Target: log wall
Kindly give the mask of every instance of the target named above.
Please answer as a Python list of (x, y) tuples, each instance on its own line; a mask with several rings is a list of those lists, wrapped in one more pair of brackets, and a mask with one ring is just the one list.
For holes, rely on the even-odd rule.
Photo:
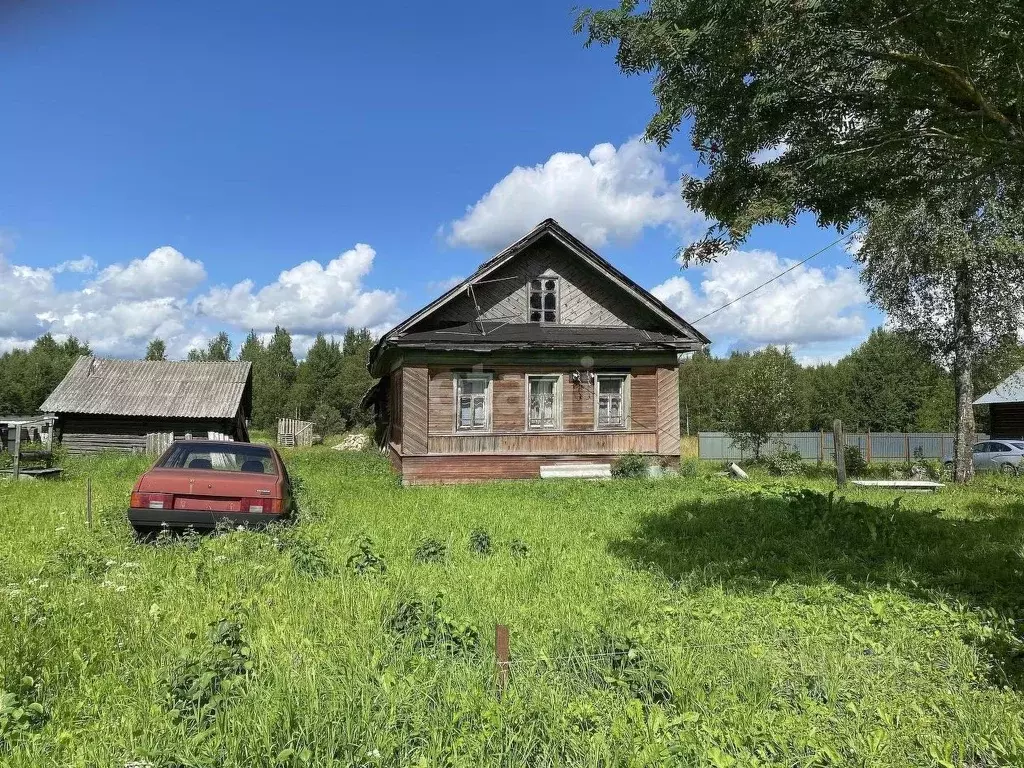
[(145, 453), (147, 446), (147, 433), (173, 433), (176, 439), (183, 439), (188, 435), (205, 438), (209, 432), (218, 432), (237, 437), (237, 424), (231, 420), (214, 419), (182, 420), (86, 415), (62, 415), (57, 419), (61, 443), (70, 455), (108, 451)]

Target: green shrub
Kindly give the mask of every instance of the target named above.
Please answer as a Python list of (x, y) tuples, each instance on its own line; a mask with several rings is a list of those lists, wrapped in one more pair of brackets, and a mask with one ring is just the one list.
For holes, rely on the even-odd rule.
[[(198, 648), (185, 651), (165, 681), (164, 707), (175, 721), (184, 721), (192, 728), (198, 729), (210, 725), (225, 705), (236, 695), (241, 684), (252, 668), (249, 648), (242, 638), (243, 625), (235, 609), (234, 615), (217, 620), (209, 625), (207, 643)], [(195, 633), (190, 633), (190, 639), (196, 639)]]
[(366, 537), (362, 537), (357, 544), (359, 550), (347, 559), (347, 566), (361, 576), (378, 575), (383, 575), (387, 569), (385, 561), (374, 552), (372, 540)]
[(701, 473), (701, 460), (695, 457), (690, 457), (681, 460), (679, 466), (679, 475), (685, 477), (698, 477)]
[(868, 465), (859, 447), (847, 445), (844, 449), (844, 457), (847, 475), (850, 477), (862, 477), (867, 473)]
[(414, 561), (418, 563), (425, 563), (442, 562), (448, 557), (447, 545), (433, 538), (427, 538), (421, 542), (414, 555)]
[(515, 539), (508, 543), (509, 549), (511, 556), (521, 558), (528, 557), (530, 553), (530, 549), (527, 543), (519, 539)]
[(763, 463), (769, 474), (776, 476), (795, 476), (801, 473), (803, 466), (802, 455), (791, 446), (781, 443), (764, 459)]
[(429, 604), (418, 598), (406, 600), (399, 603), (394, 613), (388, 621), (388, 626), (395, 635), (409, 639), (415, 648), (437, 651), (452, 654), (474, 654), (479, 648), (480, 640), (479, 631), (474, 625), (456, 620), (443, 609), (443, 594), (437, 594)]
[(478, 555), (490, 555), (492, 547), (489, 533), (485, 530), (477, 528), (470, 533), (470, 541), (469, 545), (470, 551)]
[(630, 452), (622, 455), (613, 462), (611, 471), (613, 476), (623, 478), (633, 478), (646, 477), (648, 473), (648, 458), (640, 453)]

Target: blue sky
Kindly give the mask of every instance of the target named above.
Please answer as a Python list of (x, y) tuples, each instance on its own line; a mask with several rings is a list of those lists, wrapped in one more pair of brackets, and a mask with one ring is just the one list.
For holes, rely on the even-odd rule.
[[(251, 326), (264, 333), (279, 322), (295, 332), (299, 349), (317, 329), (336, 333), (352, 323), (383, 330), (541, 219), (552, 215), (691, 320), (835, 238), (806, 219), (793, 228), (763, 227), (741, 252), (706, 270), (680, 270), (672, 255), (702, 228), (678, 196), (678, 177), (696, 161), (683, 134), (666, 154), (637, 141), (654, 106), (646, 78), (623, 78), (609, 50), (587, 49), (571, 33), (572, 5), (550, 0), (498, 6), (463, 1), (409, 4), (126, 2), (90, 0), (62, 10), (57, 3), (0, 12), (0, 105), (0, 350), (25, 343), (44, 331), (82, 336), (105, 355), (136, 355), (152, 335), (162, 335), (175, 354), (222, 327), (239, 339)], [(881, 317), (865, 305), (848, 254), (838, 248), (703, 326), (718, 351), (789, 342), (804, 359), (834, 358), (858, 342)]]

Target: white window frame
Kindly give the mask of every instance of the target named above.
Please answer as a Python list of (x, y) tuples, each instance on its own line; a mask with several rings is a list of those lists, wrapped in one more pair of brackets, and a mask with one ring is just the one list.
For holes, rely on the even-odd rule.
[[(548, 271), (538, 276), (528, 279), (526, 283), (526, 322), (535, 323), (542, 325), (552, 325), (560, 323), (561, 287), (561, 280), (558, 275)], [(553, 281), (555, 285), (553, 293), (555, 298), (555, 318), (552, 322), (544, 319), (543, 297), (547, 291), (542, 288), (545, 281)], [(534, 310), (531, 306), (531, 298), (534, 293), (532, 285), (533, 281), (539, 281), (543, 284), (539, 293), (541, 297), (540, 320), (531, 320), (531, 315)]]
[[(526, 374), (525, 401), (525, 421), (527, 431), (541, 432), (562, 431), (563, 378), (562, 374), (545, 373)], [(554, 380), (553, 395), (553, 410), (554, 426), (531, 426), (530, 420), (531, 414), (531, 389), (532, 381), (549, 380)]]
[[(455, 373), (453, 383), (453, 427), (455, 432), (477, 434), (491, 431), (492, 419), (492, 409), (493, 373)], [(469, 380), (481, 380), (485, 381), (484, 402), (484, 423), (481, 427), (467, 426), (462, 426), (460, 422), (461, 412), (460, 406), (462, 382)]]
[[(631, 374), (627, 372), (610, 372), (596, 374), (594, 381), (593, 395), (594, 403), (594, 431), (619, 431), (631, 429), (631, 413), (630, 388)], [(621, 425), (600, 425), (599, 418), (600, 383), (602, 379), (619, 379), (623, 381), (621, 397), (621, 405), (623, 416)]]

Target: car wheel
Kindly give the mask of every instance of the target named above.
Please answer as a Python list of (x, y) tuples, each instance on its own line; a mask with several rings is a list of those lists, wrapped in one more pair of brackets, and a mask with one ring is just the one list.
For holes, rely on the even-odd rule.
[(951, 474), (955, 471), (955, 465), (953, 461), (948, 461), (943, 464), (945, 470)]
[(1009, 463), (1003, 463), (1000, 468), (1001, 473), (1006, 476), (1016, 476), (1018, 472), (1017, 466)]

